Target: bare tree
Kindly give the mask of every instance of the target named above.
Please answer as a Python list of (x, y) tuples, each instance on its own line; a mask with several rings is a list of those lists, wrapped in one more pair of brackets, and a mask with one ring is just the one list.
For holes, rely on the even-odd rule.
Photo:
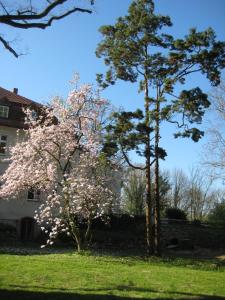
[[(86, 5), (82, 8), (79, 4), (77, 7), (78, 0), (41, 0), (37, 1), (27, 0), (11, 2), (6, 0), (7, 1), (0, 1), (0, 23), (10, 27), (22, 29), (29, 29), (33, 28), (44, 29), (51, 26), (53, 22), (64, 18), (72, 14), (77, 12), (86, 13), (92, 13), (91, 5), (94, 5), (94, 0), (83, 0)], [(10, 41), (5, 38), (3, 34), (0, 33), (0, 43), (17, 58), (20, 54), (13, 47)]]
[(184, 210), (189, 218), (189, 219), (194, 220), (196, 219), (203, 220), (215, 204), (219, 202), (224, 194), (222, 190), (216, 189), (213, 185), (213, 179), (207, 176), (204, 172), (200, 167), (193, 167), (187, 176), (181, 169), (176, 169), (172, 172), (171, 179), (171, 188), (168, 199), (168, 206)]
[(176, 208), (183, 209), (181, 210), (186, 210), (186, 198), (188, 186), (188, 178), (182, 169), (174, 169), (172, 172), (170, 181), (171, 187), (168, 199), (169, 201), (169, 206)]
[(193, 220), (197, 219), (201, 220), (207, 215), (214, 204), (215, 204), (216, 200), (216, 196), (215, 192), (212, 188), (212, 186), (213, 180), (206, 176), (203, 176), (203, 170), (197, 167), (191, 169), (189, 177), (189, 186), (187, 194), (187, 197), (188, 211), (190, 219)]
[(211, 93), (212, 111), (212, 119), (210, 122), (210, 126), (208, 130), (209, 138), (209, 142), (205, 145), (204, 154), (204, 159), (203, 157), (204, 164), (212, 170), (214, 178), (225, 180), (225, 81), (223, 81), (218, 87), (214, 89), (213, 93)]
[[(123, 207), (124, 212), (128, 213), (132, 215), (144, 215), (145, 208), (146, 202), (145, 204), (145, 199), (146, 189), (145, 191), (146, 183), (146, 179), (145, 175), (144, 170), (136, 169), (129, 167), (124, 174), (125, 180), (123, 187), (122, 199)], [(170, 189), (169, 176), (168, 172), (164, 171), (160, 171), (159, 176), (159, 194), (161, 201), (160, 210), (164, 208), (167, 204), (167, 194)], [(153, 171), (151, 175), (152, 179), (151, 184), (151, 189), (153, 202), (153, 206), (155, 209), (156, 203), (154, 192), (155, 184), (155, 180)]]
[(123, 187), (123, 192), (122, 196), (123, 204), (123, 211), (132, 215), (144, 215), (145, 203), (145, 188), (146, 184), (145, 175), (143, 171), (142, 170), (127, 168), (125, 176), (126, 176), (126, 180)]

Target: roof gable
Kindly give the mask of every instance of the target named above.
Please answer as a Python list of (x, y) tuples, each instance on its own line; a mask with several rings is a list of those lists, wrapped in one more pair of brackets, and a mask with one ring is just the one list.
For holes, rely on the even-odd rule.
[(42, 105), (36, 102), (24, 97), (19, 95), (15, 92), (11, 92), (5, 89), (0, 87), (0, 105), (3, 106), (9, 106), (8, 117), (6, 117), (0, 116), (0, 126), (5, 126), (17, 128), (25, 128), (26, 126), (24, 122), (25, 114), (23, 110), (23, 108), (28, 107), (35, 110), (36, 112), (41, 111)]
[(2, 99), (6, 98), (9, 102), (18, 103), (22, 105), (33, 105), (40, 106), (40, 104), (25, 97), (19, 95), (15, 93), (5, 89), (1, 87), (0, 88), (0, 99)]

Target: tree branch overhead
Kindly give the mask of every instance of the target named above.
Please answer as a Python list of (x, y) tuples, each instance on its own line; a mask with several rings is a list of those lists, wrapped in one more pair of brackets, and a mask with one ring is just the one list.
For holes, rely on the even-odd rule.
[[(0, 24), (4, 24), (11, 27), (22, 29), (29, 29), (33, 28), (44, 29), (51, 26), (54, 21), (57, 21), (62, 19), (77, 12), (91, 14), (92, 10), (91, 6), (94, 4), (94, 0), (84, 0), (88, 6), (82, 7), (76, 5), (78, 1), (62, 0), (54, 0), (50, 1), (48, 0), (44, 1), (44, 7), (41, 8), (33, 6), (33, 0), (27, 2), (27, 4), (22, 8), (19, 3), (13, 8), (8, 8), (4, 1), (0, 1)], [(0, 32), (0, 41), (5, 49), (11, 52), (16, 58), (19, 57), (19, 54), (16, 49), (15, 50)], [(67, 7), (64, 6), (67, 4)]]

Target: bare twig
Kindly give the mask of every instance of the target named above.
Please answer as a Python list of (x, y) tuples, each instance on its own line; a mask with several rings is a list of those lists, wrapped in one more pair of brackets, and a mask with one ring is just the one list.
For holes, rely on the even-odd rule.
[[(56, 0), (54, 1), (46, 1), (47, 3), (45, 7), (42, 11), (38, 12), (38, 10), (32, 5), (32, 1), (30, 1), (26, 8), (20, 9), (15, 8), (14, 12), (10, 13), (3, 1), (0, 1), (0, 6), (2, 13), (0, 11), (0, 23), (12, 27), (22, 29), (29, 29), (34, 28), (45, 29), (51, 26), (54, 21), (60, 20), (76, 12), (87, 13), (92, 14), (92, 9), (84, 8), (73, 6), (65, 10), (61, 13), (57, 14), (56, 9), (63, 6), (69, 0)], [(17, 58), (19, 57), (19, 53), (10, 45), (10, 43), (5, 40), (3, 36), (0, 36), (0, 41), (3, 45), (5, 49), (9, 51)], [(94, 0), (89, 0), (90, 4), (92, 5), (94, 4)]]

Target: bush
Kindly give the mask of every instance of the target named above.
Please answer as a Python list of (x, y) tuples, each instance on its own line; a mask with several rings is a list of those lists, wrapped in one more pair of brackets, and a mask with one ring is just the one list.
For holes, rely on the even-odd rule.
[(17, 237), (17, 233), (16, 229), (13, 225), (4, 223), (0, 223), (0, 240), (12, 239), (16, 239)]
[(186, 214), (183, 210), (176, 208), (167, 208), (165, 212), (165, 217), (169, 219), (171, 219), (186, 220), (187, 218)]
[(111, 214), (112, 215), (105, 215), (105, 216), (94, 219), (92, 224), (92, 228), (98, 230), (116, 231), (117, 230), (131, 230), (140, 226), (142, 226), (142, 224), (145, 224), (145, 216), (139, 216), (141, 215), (136, 216), (132, 216), (128, 214), (115, 215)]
[(4, 223), (0, 223), (0, 232), (7, 233), (16, 233), (16, 229), (13, 225)]
[(194, 219), (192, 222), (193, 225), (196, 226), (201, 226), (201, 220), (197, 219)]
[(220, 203), (217, 203), (215, 206), (211, 211), (208, 217), (208, 221), (212, 223), (225, 224), (225, 201), (224, 201)]

